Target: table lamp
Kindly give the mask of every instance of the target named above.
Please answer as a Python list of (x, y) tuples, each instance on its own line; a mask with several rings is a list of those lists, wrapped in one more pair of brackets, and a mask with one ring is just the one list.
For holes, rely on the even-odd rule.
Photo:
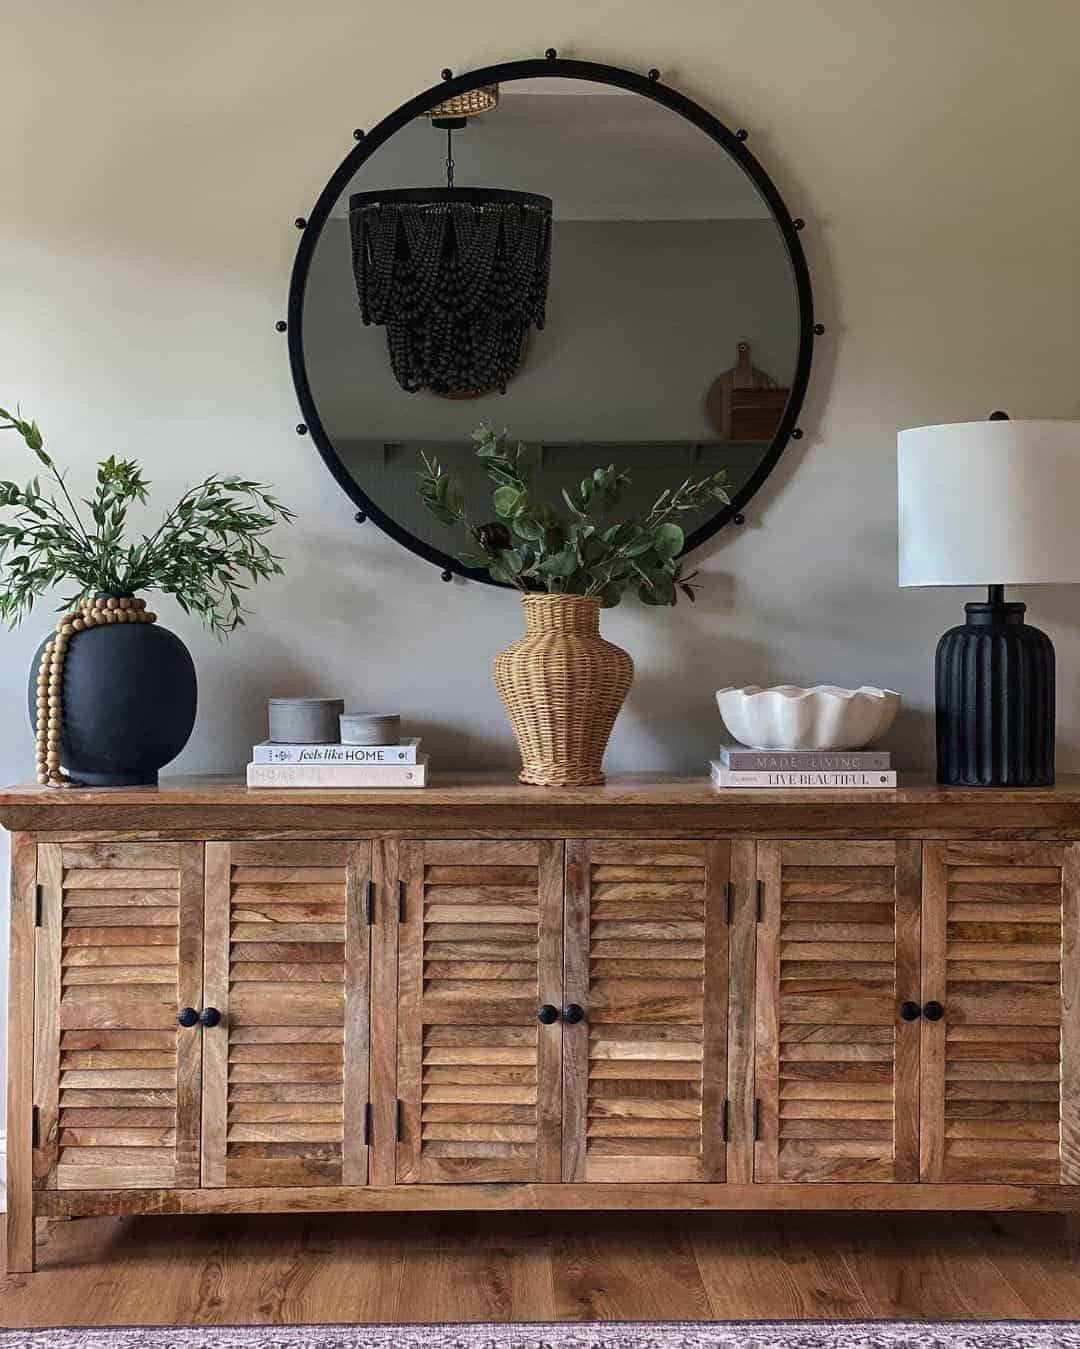
[(1025, 604), (1005, 600), (1005, 586), (1080, 582), (1080, 421), (1011, 419), (997, 412), (985, 421), (917, 427), (898, 434), (899, 540), (899, 586), (988, 586), (987, 601), (965, 604), (966, 622), (945, 632), (938, 645), (935, 661), (937, 777), (941, 783), (972, 786), (1042, 786), (1054, 783), (1055, 659), (1052, 643), (1044, 633), (1024, 622)]

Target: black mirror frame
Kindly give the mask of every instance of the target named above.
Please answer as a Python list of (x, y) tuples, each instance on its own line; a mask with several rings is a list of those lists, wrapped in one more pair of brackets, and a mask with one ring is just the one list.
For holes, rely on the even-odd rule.
[(286, 323), (277, 322), (278, 331), (287, 331), (290, 366), (303, 421), (295, 428), (300, 435), (310, 432), (318, 452), (342, 489), (358, 507), (357, 522), (369, 519), (401, 545), (442, 569), (444, 581), (455, 575), (497, 586), (485, 572), (464, 567), (457, 559), (415, 537), (369, 499), (344, 466), (322, 424), (309, 384), (303, 349), (303, 307), (311, 259), (334, 205), (361, 165), (398, 130), (445, 99), (487, 85), (531, 78), (562, 77), (606, 84), (644, 96), (682, 116), (714, 140), (744, 169), (764, 198), (784, 240), (795, 284), (799, 314), (798, 354), (789, 398), (775, 436), (759, 466), (728, 505), (687, 537), (684, 554), (700, 546), (732, 520), (742, 524), (745, 507), (772, 470), (788, 442), (803, 435), (796, 425), (808, 385), (815, 337), (825, 330), (814, 322), (811, 280), (799, 233), (805, 222), (793, 219), (772, 180), (746, 146), (746, 131), (732, 131), (708, 111), (676, 90), (662, 84), (655, 70), (644, 76), (625, 69), (592, 62), (561, 59), (551, 52), (544, 58), (506, 62), (454, 76), (444, 70), (443, 81), (408, 100), (368, 132), (353, 132), (358, 143), (346, 156), (321, 192), (308, 218), (298, 217), (294, 223), (301, 234), (290, 280)]

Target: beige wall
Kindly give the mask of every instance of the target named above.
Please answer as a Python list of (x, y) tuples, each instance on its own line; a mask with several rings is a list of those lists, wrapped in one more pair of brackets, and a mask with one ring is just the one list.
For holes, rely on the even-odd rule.
[[(1079, 417), (1080, 7), (1072, 0), (620, 0), (390, 4), (222, 0), (9, 0), (5, 7), (0, 192), (0, 400), (21, 400), (78, 478), (98, 455), (119, 449), (144, 461), (162, 503), (199, 475), (222, 468), (271, 480), (302, 517), (281, 541), (289, 577), (253, 596), (258, 614), (228, 647), (209, 639), (165, 601), (161, 615), (189, 642), (199, 669), (202, 702), (196, 732), (178, 770), (235, 770), (260, 730), (265, 696), (321, 688), (359, 706), (399, 707), (445, 767), (509, 766), (514, 755), (488, 672), (492, 654), (520, 631), (513, 598), (472, 584), (441, 585), (433, 568), (352, 519), (352, 507), (300, 437), (283, 341), (277, 333), (297, 236), (291, 226), (365, 127), (452, 65), (455, 70), (558, 48), (562, 54), (663, 71), (663, 77), (740, 127), (808, 228), (804, 235), (827, 337), (821, 342), (803, 423), (808, 430), (752, 505), (748, 525), (701, 552), (706, 591), (695, 608), (645, 612), (632, 603), (604, 620), (608, 634), (633, 652), (639, 675), (612, 742), (611, 767), (697, 769), (719, 733), (711, 692), (719, 684), (784, 681), (880, 682), (901, 691), (908, 706), (893, 741), (902, 765), (928, 764), (931, 647), (966, 595), (896, 590), (894, 436), (902, 425), (981, 417), (997, 406), (1024, 416)], [(1025, 595), (1059, 649), (1060, 768), (1080, 768), (1080, 593), (1070, 587)], [(25, 673), (45, 613), (3, 641), (0, 669), (0, 778), (24, 777), (33, 762), (23, 706)], [(0, 444), (0, 474), (30, 471), (11, 436)]]

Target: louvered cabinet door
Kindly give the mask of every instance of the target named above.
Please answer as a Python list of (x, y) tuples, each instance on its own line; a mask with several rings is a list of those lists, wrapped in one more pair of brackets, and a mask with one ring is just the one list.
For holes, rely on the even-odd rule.
[(181, 1006), (201, 1006), (202, 844), (193, 843), (95, 843), (43, 843), (37, 848), (41, 922), (36, 930), (34, 1100), (38, 1110), (38, 1144), (34, 1152), (35, 1185), (40, 1188), (106, 1189), (136, 1187), (191, 1187), (199, 1185), (200, 1033), (177, 1025)]
[(903, 842), (758, 842), (757, 1026), (756, 1085), (758, 1125), (754, 1172), (756, 1181), (917, 1181), (918, 1173), (919, 1025), (901, 1016), (902, 1004), (919, 1000), (919, 844)]
[[(1076, 1021), (1078, 844), (1024, 842), (926, 843), (923, 879), (922, 1174), (926, 1181), (1068, 1183), (1080, 1182), (1080, 1150), (1076, 1114), (1079, 1085), (1080, 1026)], [(940, 1004), (938, 1019), (925, 1019), (930, 1002)]]
[(205, 1004), (221, 1012), (221, 1021), (204, 1032), (203, 1186), (356, 1185), (367, 1183), (366, 1109), (368, 1093), (369, 892), (371, 847), (369, 843), (287, 841), (206, 844)]
[(399, 1135), (396, 1166), (398, 1182), (556, 1181), (560, 1180), (561, 1022), (540, 1023), (537, 1009), (562, 1005), (563, 844), (555, 841), (403, 841), (399, 855), (403, 887), (398, 944), (399, 972), (398, 1055)]
[(725, 1179), (724, 1110), (727, 1070), (728, 929), (725, 922), (725, 885), (729, 876), (730, 848), (726, 843), (627, 841), (568, 841), (565, 956), (565, 999), (585, 1012), (582, 1021), (564, 1026), (564, 1181), (721, 1181)]

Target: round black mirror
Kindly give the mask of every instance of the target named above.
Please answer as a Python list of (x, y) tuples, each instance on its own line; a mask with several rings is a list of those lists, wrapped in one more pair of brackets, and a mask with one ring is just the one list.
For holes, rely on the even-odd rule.
[(483, 421), (532, 447), (536, 496), (561, 503), (561, 488), (612, 462), (634, 483), (622, 502), (627, 513), (647, 508), (664, 488), (723, 469), (730, 500), (686, 521), (687, 552), (741, 514), (794, 433), (809, 373), (815, 331), (810, 282), (796, 222), (739, 133), (657, 79), (593, 63), (548, 59), (507, 63), (447, 80), (412, 99), (360, 137), (301, 224), (286, 329), (303, 426), (359, 513), (441, 569), (487, 580), (458, 561), (461, 537), (427, 512), (416, 490), (421, 451), (435, 455), (478, 501), (491, 495), (470, 434)]

